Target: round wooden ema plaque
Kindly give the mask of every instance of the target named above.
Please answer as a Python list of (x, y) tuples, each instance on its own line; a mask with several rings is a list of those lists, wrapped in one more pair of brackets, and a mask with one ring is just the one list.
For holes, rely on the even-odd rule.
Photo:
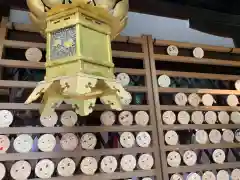
[(122, 170), (128, 172), (133, 171), (135, 169), (136, 165), (137, 161), (136, 163), (136, 158), (132, 155), (124, 155), (121, 159), (120, 163), (121, 167)]
[(173, 45), (171, 45), (167, 47), (167, 54), (171, 56), (177, 56), (179, 52), (177, 46)]
[(173, 151), (169, 153), (167, 157), (167, 162), (169, 166), (174, 167), (178, 167), (180, 165), (181, 161), (181, 157), (179, 153), (175, 151)]
[(23, 134), (18, 136), (17, 137), (14, 141), (13, 145), (15, 150), (20, 153), (26, 153), (28, 152), (32, 149), (33, 145), (33, 140), (31, 136), (27, 134)]
[(164, 123), (169, 125), (174, 124), (176, 120), (176, 116), (174, 112), (172, 111), (165, 111), (162, 116), (162, 119)]
[(196, 141), (197, 143), (202, 144), (207, 144), (208, 142), (208, 135), (206, 131), (204, 130), (197, 130), (195, 135)]
[(14, 163), (11, 168), (10, 173), (11, 177), (16, 180), (23, 180), (28, 179), (29, 175), (30, 177), (31, 171), (31, 167), (30, 163), (29, 163), (26, 161), (18, 161)]
[(83, 174), (88, 175), (94, 175), (98, 168), (98, 164), (97, 160), (93, 157), (87, 157), (83, 158), (83, 159), (80, 164), (80, 168), (83, 173)]
[(57, 171), (60, 176), (67, 177), (72, 176), (75, 171), (76, 167), (76, 165), (74, 161), (72, 159), (68, 158), (65, 158), (63, 159), (59, 162), (57, 167)]
[(2, 153), (6, 153), (10, 146), (10, 142), (9, 138), (5, 135), (0, 135), (0, 155)]
[(25, 56), (28, 61), (39, 62), (42, 58), (42, 51), (40, 49), (36, 48), (28, 48), (25, 53)]
[(207, 172), (204, 172), (202, 176), (202, 180), (216, 180), (216, 177), (214, 173), (210, 171), (205, 171)]
[(123, 132), (120, 137), (120, 143), (122, 146), (122, 147), (126, 148), (130, 148), (134, 146), (135, 144), (135, 135), (134, 137), (133, 133), (129, 132)]
[(185, 152), (183, 156), (183, 160), (186, 165), (188, 166), (192, 166), (196, 164), (197, 160), (197, 156), (195, 152), (190, 150), (189, 150)]
[(223, 131), (222, 139), (226, 142), (229, 143), (233, 143), (234, 141), (234, 134), (232, 130), (226, 129), (224, 130)]
[(218, 113), (218, 119), (221, 124), (228, 124), (230, 120), (230, 118), (229, 114), (225, 111), (221, 111), (219, 112)]
[(216, 124), (217, 118), (217, 114), (213, 111), (207, 111), (204, 116), (205, 116), (205, 121), (209, 124)]
[(236, 124), (240, 124), (240, 112), (231, 112), (230, 118), (233, 123)]
[(0, 128), (7, 127), (8, 127), (12, 124), (13, 120), (13, 116), (11, 112), (7, 110), (0, 110)]
[(116, 169), (118, 165), (116, 158), (113, 156), (105, 156), (102, 160), (100, 164), (101, 170), (106, 173), (111, 173), (115, 172)]
[(153, 179), (149, 177), (146, 177), (142, 178), (142, 180), (153, 180)]
[(55, 167), (54, 163), (50, 160), (48, 159), (45, 159), (41, 160), (36, 164), (35, 169), (35, 173), (37, 177), (44, 179), (51, 178), (52, 174), (53, 175)]
[(212, 106), (214, 102), (215, 104), (216, 102), (211, 94), (204, 94), (202, 97), (202, 102), (204, 105), (205, 106)]
[(129, 111), (124, 111), (120, 113), (118, 119), (120, 124), (126, 126), (131, 126), (133, 123), (134, 117), (133, 119), (133, 114)]
[(131, 93), (127, 92), (127, 96), (125, 97), (121, 97), (120, 100), (121, 104), (124, 105), (130, 105), (132, 101), (132, 97)]
[(135, 117), (134, 118), (137, 125), (146, 126), (148, 125), (149, 121), (149, 116), (147, 112), (143, 111), (138, 111), (135, 115)]
[(40, 137), (38, 140), (38, 147), (41, 151), (45, 152), (49, 152), (53, 151), (56, 145), (56, 141), (55, 137), (51, 134), (45, 134), (41, 136)]
[(0, 180), (1, 180), (5, 177), (6, 173), (6, 166), (5, 168), (4, 164), (0, 163)]
[(230, 178), (229, 173), (225, 170), (220, 170), (219, 172), (218, 170), (217, 176), (217, 180), (229, 180)]
[(141, 147), (149, 147), (151, 143), (151, 137), (149, 133), (147, 132), (139, 132), (136, 137), (136, 141), (138, 146)]
[(203, 124), (204, 120), (204, 116), (202, 111), (194, 111), (191, 116), (191, 119), (194, 124)]
[(190, 105), (194, 107), (198, 107), (201, 101), (201, 97), (197, 94), (195, 93), (193, 93), (188, 96), (188, 101)]
[(235, 138), (237, 142), (240, 142), (240, 129), (237, 129), (235, 132)]
[(87, 150), (91, 150), (94, 149), (97, 143), (97, 139), (95, 135), (92, 133), (87, 133), (83, 135), (82, 136), (80, 140), (80, 143), (82, 148)]
[(75, 134), (71, 133), (66, 133), (68, 134), (64, 134), (61, 139), (60, 142), (60, 146), (61, 146), (63, 150), (68, 151), (72, 151), (76, 149), (78, 145), (78, 138)]
[(187, 94), (182, 93), (178, 93), (176, 94), (174, 99), (176, 104), (180, 106), (185, 106), (187, 103), (188, 99), (186, 95)]
[(240, 90), (240, 80), (238, 80), (235, 82), (235, 86), (236, 90)]
[(101, 114), (100, 119), (101, 123), (106, 126), (111, 126), (115, 123), (116, 119), (116, 116), (114, 112), (110, 111), (105, 111)]
[(234, 169), (231, 173), (231, 179), (234, 180), (240, 180), (240, 169)]
[(46, 116), (41, 116), (40, 119), (41, 124), (46, 127), (54, 127), (56, 125), (58, 118), (57, 114), (55, 111), (52, 115)]
[(224, 162), (226, 157), (225, 152), (221, 149), (217, 149), (215, 150), (214, 150), (212, 155), (214, 162), (216, 162), (218, 164), (223, 164)]
[(178, 135), (175, 131), (171, 130), (169, 131), (167, 131), (165, 135), (165, 142), (169, 145), (177, 145), (179, 140), (179, 136)]
[(237, 106), (239, 103), (238, 97), (235, 95), (228, 95), (227, 98), (227, 104), (232, 107)]
[(190, 121), (190, 116), (188, 112), (184, 111), (180, 111), (177, 116), (177, 119), (180, 124), (188, 124)]
[(140, 156), (138, 160), (138, 165), (140, 169), (144, 170), (148, 170), (152, 169), (152, 168), (154, 164), (154, 160), (152, 155), (150, 154), (144, 154), (140, 155)]
[(172, 176), (171, 174), (170, 180), (184, 180), (183, 176), (179, 174), (173, 174)]
[(200, 59), (204, 57), (204, 52), (202, 48), (198, 47), (196, 47), (196, 49), (195, 47), (193, 51), (193, 55), (195, 58), (199, 58)]
[(169, 87), (171, 83), (171, 80), (169, 76), (165, 75), (162, 75), (158, 77), (158, 85), (161, 87)]
[(200, 174), (199, 176), (197, 173), (191, 173), (187, 176), (186, 180), (201, 180)]
[(80, 168), (83, 173), (83, 174), (90, 175), (94, 175), (97, 170), (98, 166), (98, 164), (97, 160), (93, 157), (87, 157), (83, 158), (82, 162), (81, 160)]
[(130, 78), (128, 74), (126, 73), (119, 73), (116, 77), (117, 82), (119, 82), (123, 87), (128, 86), (130, 82)]
[(77, 122), (78, 118), (77, 114), (73, 111), (66, 111), (62, 113), (60, 119), (61, 123), (65, 126), (69, 127), (73, 127)]
[(220, 143), (222, 138), (222, 136), (219, 130), (214, 129), (210, 131), (209, 135), (209, 139), (211, 143), (216, 144)]

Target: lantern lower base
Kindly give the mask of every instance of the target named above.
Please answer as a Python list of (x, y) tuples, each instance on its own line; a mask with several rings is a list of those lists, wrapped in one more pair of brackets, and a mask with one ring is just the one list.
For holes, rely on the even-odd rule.
[(117, 83), (115, 79), (103, 78), (104, 77), (90, 75), (88, 74), (80, 73), (75, 76), (64, 76), (56, 78), (51, 80), (39, 82), (37, 86), (28, 98), (25, 103), (29, 104), (39, 98), (43, 95), (42, 101), (43, 105), (40, 111), (42, 115), (46, 116), (52, 114), (54, 110), (64, 102), (67, 104), (71, 104), (73, 108), (79, 115), (83, 116), (87, 116), (92, 112), (94, 107), (96, 103), (96, 99), (100, 98), (101, 102), (106, 105), (109, 105), (111, 109), (122, 110), (120, 100), (126, 97), (128, 94), (121, 85), (122, 84)]

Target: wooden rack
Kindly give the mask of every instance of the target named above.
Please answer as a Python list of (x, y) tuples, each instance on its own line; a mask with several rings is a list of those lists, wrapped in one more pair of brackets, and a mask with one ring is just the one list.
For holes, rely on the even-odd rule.
[[(162, 96), (168, 95), (168, 98), (179, 92), (188, 94), (195, 93), (201, 96), (202, 94), (223, 95), (229, 95), (233, 94), (239, 96), (239, 91), (234, 89), (230, 90), (226, 89), (198, 88), (166, 87), (159, 87), (157, 79), (160, 75), (166, 75), (172, 78), (180, 77), (185, 78), (207, 79), (212, 80), (226, 81), (228, 82), (235, 81), (240, 79), (239, 75), (218, 72), (217, 70), (212, 70), (212, 72), (204, 72), (204, 67), (211, 66), (212, 68), (219, 67), (223, 69), (227, 67), (240, 67), (239, 58), (238, 56), (240, 52), (238, 48), (232, 48), (185, 43), (181, 43), (173, 41), (156, 40), (149, 36), (148, 37), (148, 41), (152, 78), (158, 128), (160, 147), (161, 160), (162, 164), (163, 179), (170, 179), (171, 175), (177, 173), (181, 174), (195, 172), (203, 172), (209, 170), (233, 169), (240, 167), (239, 162), (225, 162), (222, 164), (210, 163), (212, 164), (197, 164), (193, 166), (186, 166), (182, 161), (179, 167), (169, 167), (167, 161), (167, 153), (173, 151), (177, 151), (181, 153), (188, 150), (197, 151), (195, 150), (216, 149), (238, 148), (240, 147), (239, 143), (198, 144), (185, 144), (167, 145), (164, 139), (165, 133), (170, 130), (179, 131), (185, 130), (188, 131), (194, 130), (229, 129), (236, 129), (240, 128), (239, 124), (192, 124), (174, 124), (166, 125), (162, 120), (162, 113), (165, 111), (172, 111), (177, 112), (182, 111), (186, 111), (190, 113), (194, 111), (225, 111), (229, 112), (236, 111), (240, 111), (239, 107), (231, 107), (226, 105), (202, 106), (194, 107), (189, 105), (181, 106), (176, 105), (170, 101), (169, 104), (165, 103), (163, 104), (160, 100)], [(201, 47), (205, 52), (207, 58), (198, 59), (193, 57), (192, 52), (195, 47)], [(178, 56), (173, 56), (167, 55), (167, 46), (174, 45), (178, 47), (179, 51)], [(215, 54), (220, 55), (225, 55), (223, 59), (213, 58)], [(188, 64), (191, 64), (192, 68), (188, 68), (191, 66), (186, 66), (186, 69), (180, 68), (179, 70), (179, 66), (183, 67)]]
[[(158, 76), (162, 75), (166, 75), (172, 78), (177, 78), (213, 80), (230, 83), (231, 84), (240, 78), (239, 73), (237, 69), (240, 65), (240, 49), (187, 43), (181, 43), (173, 41), (155, 40), (151, 36), (133, 37), (126, 37), (120, 36), (112, 43), (113, 51), (113, 58), (116, 64), (115, 73), (126, 73), (130, 75), (140, 76), (144, 77), (144, 85), (138, 86), (127, 86), (126, 89), (132, 93), (142, 93), (146, 94), (146, 103), (138, 105), (132, 104), (124, 107), (124, 110), (133, 112), (140, 111), (147, 111), (150, 117), (150, 123), (146, 126), (135, 125), (127, 126), (115, 125), (111, 126), (91, 125), (85, 124), (80, 126), (70, 127), (64, 127), (60, 126), (52, 127), (14, 127), (0, 128), (1, 134), (14, 136), (25, 133), (30, 134), (49, 134), (74, 133), (100, 133), (109, 132), (113, 133), (132, 132), (138, 132), (145, 131), (150, 133), (152, 137), (152, 142), (150, 147), (143, 148), (139, 147), (125, 148), (104, 148), (92, 150), (75, 150), (70, 154), (71, 158), (76, 158), (80, 159), (86, 156), (95, 156), (100, 157), (108, 155), (118, 156), (130, 154), (138, 154), (149, 153), (154, 155), (154, 165), (153, 169), (145, 171), (137, 168), (132, 172), (125, 172), (118, 168), (116, 172), (109, 174), (103, 173), (99, 171), (94, 176), (87, 176), (78, 173), (71, 177), (67, 178), (56, 176), (52, 177), (51, 180), (102, 179), (125, 179), (133, 177), (155, 177), (156, 180), (168, 180), (172, 174), (177, 173), (181, 174), (194, 172), (201, 173), (207, 170), (211, 171), (223, 169), (229, 170), (240, 167), (239, 162), (225, 162), (222, 164), (213, 163), (207, 164), (198, 164), (191, 166), (184, 165), (183, 161), (178, 167), (170, 167), (167, 163), (167, 154), (171, 151), (177, 151), (181, 153), (188, 150), (197, 151), (209, 149), (232, 149), (240, 147), (239, 142), (228, 143), (224, 142), (215, 144), (211, 143), (205, 144), (188, 143), (172, 145), (167, 145), (164, 138), (166, 132), (170, 130), (188, 132), (186, 131), (202, 130), (209, 131), (213, 129), (226, 129), (233, 130), (240, 129), (240, 124), (222, 124), (218, 123), (214, 124), (196, 124), (192, 123), (186, 124), (164, 124), (162, 120), (162, 114), (166, 111), (171, 111), (175, 112), (184, 111), (191, 113), (195, 111), (212, 111), (216, 112), (223, 111), (230, 112), (240, 111), (240, 107), (231, 107), (224, 104), (214, 104), (214, 106), (204, 106), (202, 105), (195, 107), (189, 105), (183, 106), (179, 106), (171, 102), (173, 95), (180, 92), (188, 94), (195, 93), (199, 95), (208, 94), (219, 97), (231, 95), (239, 96), (240, 92), (232, 88), (218, 88), (206, 87), (202, 88), (196, 87), (159, 87), (157, 81)], [(2, 21), (0, 31), (0, 54), (2, 58), (0, 59), (1, 74), (5, 71), (12, 68), (36, 70), (44, 70), (44, 62), (32, 62), (22, 59), (12, 59), (4, 54), (5, 50), (12, 48), (24, 50), (31, 47), (36, 47), (45, 52), (45, 43), (42, 41), (35, 42), (23, 39), (17, 34), (22, 32), (25, 36), (38, 37), (37, 32), (32, 25), (9, 23), (5, 17)], [(21, 160), (37, 160), (46, 158), (53, 159), (59, 159), (69, 156), (69, 152), (42, 152), (37, 152), (0, 154), (0, 162), (5, 162)], [(18, 88), (27, 90), (35, 87), (37, 82), (31, 81), (21, 81), (14, 79), (5, 79), (1, 75), (0, 85), (1, 90), (0, 95), (11, 98), (11, 90)], [(15, 111), (25, 111), (29, 110), (35, 112), (40, 108), (41, 104), (37, 103), (26, 105), (21, 102), (17, 101), (6, 102), (0, 101), (0, 108)], [(194, 58), (191, 51), (196, 47), (200, 47), (205, 51), (206, 55), (201, 59)], [(176, 45), (179, 49), (179, 56), (171, 56), (167, 55), (166, 50), (168, 45)], [(110, 110), (103, 105), (99, 104), (95, 107), (95, 111), (99, 112)], [(72, 109), (69, 105), (62, 104), (57, 111), (62, 111)], [(38, 180), (38, 177), (30, 177), (34, 180)], [(163, 97), (168, 101), (159, 100)], [(99, 120), (99, 113), (95, 115)]]
[[(138, 69), (130, 68), (116, 67), (115, 70), (116, 73), (124, 72), (130, 75), (137, 75), (145, 77), (145, 86), (130, 86), (125, 88), (130, 92), (146, 93), (147, 101), (146, 105), (131, 105), (124, 107), (124, 110), (133, 111), (144, 111), (148, 112), (151, 122), (146, 126), (135, 125), (129, 126), (113, 125), (115, 126), (89, 126), (67, 127), (15, 127), (1, 128), (0, 130), (1, 134), (12, 135), (25, 133), (29, 134), (62, 133), (83, 133), (90, 132), (94, 133), (111, 132), (137, 132), (146, 131), (150, 133), (152, 137), (152, 142), (150, 147), (146, 148), (137, 147), (129, 148), (99, 149), (93, 150), (77, 150), (70, 153), (68, 152), (49, 152), (9, 153), (0, 155), (0, 162), (23, 160), (36, 160), (48, 158), (51, 159), (60, 159), (66, 157), (78, 158), (80, 159), (85, 156), (95, 156), (99, 157), (109, 155), (139, 154), (146, 153), (154, 154), (154, 165), (153, 169), (148, 171), (136, 169), (132, 172), (124, 172), (118, 168), (117, 171), (111, 174), (107, 174), (99, 172), (93, 176), (75, 175), (72, 177), (66, 178), (58, 176), (50, 179), (55, 180), (63, 180), (67, 179), (71, 180), (82, 179), (124, 179), (132, 177), (155, 177), (155, 179), (160, 180), (161, 178), (161, 167), (160, 162), (157, 130), (154, 106), (154, 102), (152, 89), (151, 74), (149, 70), (150, 66), (148, 55), (147, 37), (127, 37), (119, 36), (114, 42), (113, 48), (124, 47), (130, 50), (130, 51), (117, 50), (113, 49), (113, 58), (119, 58), (127, 63), (130, 63), (128, 59), (140, 61), (143, 67)], [(6, 48), (26, 49), (31, 47), (35, 47), (40, 49), (45, 50), (45, 43), (33, 42), (29, 42), (22, 40), (8, 40), (8, 30), (13, 34), (16, 32), (22, 32), (32, 34), (37, 32), (31, 25), (17, 24), (8, 22), (6, 18), (3, 18), (0, 30), (0, 53), (3, 54)], [(22, 60), (11, 59), (1, 56), (0, 65), (5, 70), (9, 68), (17, 68), (37, 70), (44, 69), (44, 62), (32, 62), (21, 59)], [(0, 87), (9, 90), (16, 88), (32, 89), (36, 86), (36, 82), (29, 81), (7, 80), (2, 79), (0, 82)], [(22, 103), (8, 102), (0, 102), (0, 109), (13, 110), (30, 110), (35, 111), (40, 108), (41, 104), (34, 104), (26, 105)], [(103, 105), (97, 105), (95, 109), (97, 111), (109, 110)], [(68, 110), (72, 108), (68, 105), (61, 105), (57, 110)], [(131, 51), (131, 46), (136, 46), (140, 47), (141, 51), (135, 52), (134, 49)], [(31, 179), (37, 180), (38, 178)]]

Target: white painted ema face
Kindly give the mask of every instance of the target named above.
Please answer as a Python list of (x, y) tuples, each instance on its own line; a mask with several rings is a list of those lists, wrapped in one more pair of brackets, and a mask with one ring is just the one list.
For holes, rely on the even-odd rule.
[(31, 136), (27, 134), (21, 134), (23, 135), (19, 135), (14, 141), (13, 145), (15, 150), (20, 153), (25, 153), (30, 152), (31, 148), (32, 150), (33, 144), (33, 140)]
[(30, 177), (31, 169), (31, 165), (26, 161), (18, 161), (12, 165), (10, 172), (12, 178), (16, 180), (19, 180), (28, 179), (29, 175)]
[(114, 112), (110, 111), (105, 111), (101, 114), (100, 119), (101, 123), (106, 126), (111, 126), (115, 123), (116, 119), (116, 116)]
[(60, 142), (60, 144), (63, 150), (68, 151), (72, 151), (76, 149), (78, 145), (78, 138), (75, 134), (71, 133), (66, 133), (68, 134), (64, 134), (61, 139)]
[(129, 126), (133, 124), (133, 120), (134, 120), (133, 114), (129, 111), (124, 111), (120, 113), (118, 119), (120, 124), (125, 126)]
[(35, 173), (37, 177), (44, 179), (51, 178), (54, 172), (55, 165), (54, 164), (51, 160), (47, 159), (42, 159), (44, 160), (40, 160), (37, 164), (35, 168)]
[(61, 115), (60, 120), (63, 125), (69, 127), (73, 127), (77, 122), (78, 118), (77, 114), (73, 111), (64, 111)]
[(134, 170), (136, 166), (137, 162), (136, 163), (136, 158), (132, 155), (124, 155), (121, 159), (120, 164), (123, 171), (129, 172)]
[(38, 147), (41, 151), (46, 152), (52, 152), (54, 149), (56, 145), (56, 141), (55, 137), (51, 134), (45, 134), (41, 136), (40, 137), (38, 140)]
[(57, 167), (57, 171), (59, 175), (64, 177), (68, 177), (72, 176), (75, 171), (76, 167), (76, 165), (74, 161), (72, 159), (68, 158), (65, 158), (63, 159), (59, 162)]
[(98, 166), (98, 164), (97, 160), (93, 157), (87, 157), (83, 158), (83, 159), (80, 164), (80, 168), (83, 173), (87, 175), (94, 175), (97, 170)]
[(130, 148), (134, 146), (135, 144), (135, 135), (134, 137), (133, 133), (129, 132), (125, 132), (121, 134), (120, 137), (120, 144), (125, 148)]

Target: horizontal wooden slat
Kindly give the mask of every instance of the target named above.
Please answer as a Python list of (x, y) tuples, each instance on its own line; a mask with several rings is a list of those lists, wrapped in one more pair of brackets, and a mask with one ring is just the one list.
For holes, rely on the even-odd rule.
[[(0, 62), (0, 66), (14, 68), (20, 68), (37, 69), (45, 69), (44, 63), (42, 62), (35, 62), (25, 61), (17, 60), (5, 59), (1, 59)], [(122, 72), (126, 73), (130, 75), (145, 75), (146, 73), (147, 72), (143, 69), (139, 69), (123, 68), (116, 68), (113, 70), (117, 73), (121, 73)]]
[(232, 81), (240, 79), (240, 77), (239, 75), (235, 75), (219, 74), (204, 73), (188, 72), (172, 71), (167, 71), (157, 70), (156, 73), (157, 75), (161, 75), (163, 74), (167, 75), (171, 77), (179, 77), (192, 78), (203, 79), (207, 79), (224, 80), (234, 80)]
[[(39, 30), (34, 25), (30, 24), (14, 23), (10, 23), (9, 21), (8, 26), (9, 27), (7, 28), (21, 31), (34, 32), (39, 33)], [(122, 36), (120, 35), (116, 37), (117, 38), (113, 40), (117, 42), (122, 42), (127, 43), (125, 42), (136, 44), (141, 44), (142, 42), (142, 38), (140, 37), (136, 37)]]
[(138, 59), (143, 59), (144, 57), (144, 53), (134, 52), (119, 51), (113, 50), (112, 52), (112, 56), (114, 57), (123, 58)]
[(87, 150), (78, 150), (70, 152), (66, 151), (60, 152), (39, 152), (19, 153), (14, 153), (0, 154), (0, 161), (7, 161), (24, 160), (41, 159), (50, 158), (52, 159), (57, 158), (70, 157), (77, 158), (75, 157), (90, 156), (96, 156), (115, 155), (125, 154), (144, 153), (149, 153), (153, 152), (153, 148), (141, 148), (137, 147), (135, 148), (121, 148), (107, 149)]
[(197, 124), (199, 125), (195, 124), (187, 124), (185, 125), (176, 124), (172, 125), (163, 125), (163, 129), (166, 130), (186, 130), (203, 129), (235, 129), (240, 128), (240, 124)]
[(223, 164), (208, 164), (192, 166), (191, 167), (189, 166), (182, 166), (175, 168), (171, 167), (167, 168), (168, 173), (172, 173), (189, 172), (194, 172), (206, 170), (214, 170), (218, 169), (239, 168), (240, 166), (239, 162), (235, 162), (231, 163), (229, 162), (227, 162)]
[(155, 60), (159, 61), (170, 62), (179, 62), (183, 63), (198, 64), (214, 65), (221, 66), (225, 66), (240, 67), (240, 61), (222, 60), (214, 59), (210, 59), (204, 58), (200, 59), (192, 57), (178, 56), (172, 56), (159, 54), (155, 54), (154, 56)]
[[(32, 104), (27, 105), (23, 103), (0, 103), (0, 109), (17, 110), (39, 110), (41, 106), (41, 104), (34, 103)], [(149, 110), (149, 105), (128, 105), (130, 106), (125, 106), (124, 105), (123, 110), (131, 110), (135, 111), (139, 110)], [(104, 105), (96, 105), (94, 108), (94, 110), (99, 111), (106, 110), (110, 110), (110, 108), (108, 106)], [(72, 105), (63, 104), (56, 110), (65, 110), (72, 109), (71, 106)]]
[(134, 131), (151, 131), (153, 127), (151, 125), (149, 126), (138, 126), (140, 125), (124, 126), (117, 125), (113, 126), (93, 126), (67, 127), (14, 127), (0, 128), (0, 133), (3, 134), (20, 134), (24, 133), (35, 134), (57, 133), (80, 133), (80, 132), (84, 133), (91, 132), (95, 133), (100, 132), (115, 132)]
[(124, 68), (114, 68), (114, 71), (117, 73), (122, 73), (120, 72), (125, 73), (126, 73), (130, 75), (146, 75), (146, 70), (144, 69), (138, 69)]
[(160, 106), (161, 110), (165, 110), (180, 111), (184, 110), (187, 111), (240, 111), (240, 107), (236, 107), (224, 106), (201, 106), (197, 107), (187, 106), (183, 106), (167, 105), (162, 105)]
[[(153, 169), (154, 170), (146, 170), (148, 171), (142, 170), (136, 170), (132, 172), (116, 172), (108, 174), (107, 173), (103, 173), (97, 174), (90, 176), (82, 175), (78, 175), (70, 177), (53, 177), (46, 180), (109, 180), (126, 179), (134, 177), (140, 177), (138, 178), (145, 177), (150, 177), (155, 176), (157, 172)], [(33, 178), (35, 179), (29, 179), (32, 180), (41, 180), (37, 178)]]
[[(20, 81), (4, 80), (0, 80), (0, 87), (11, 88), (35, 88), (37, 84), (37, 82), (29, 81)], [(128, 86), (124, 88), (126, 89), (126, 90), (130, 92), (147, 92), (147, 87), (141, 86)]]
[(165, 40), (155, 40), (154, 43), (154, 45), (159, 46), (165, 46), (174, 45), (178, 47), (179, 48), (194, 49), (196, 47), (201, 47), (203, 50), (210, 51), (220, 52), (233, 53), (239, 54), (240, 52), (240, 48), (223, 47), (221, 46), (214, 46), (202, 44), (197, 44), (184, 42), (180, 42)]
[[(20, 41), (8, 40), (4, 40), (4, 46), (7, 47), (12, 48), (27, 49), (33, 47), (39, 48), (44, 50), (46, 48), (46, 44), (44, 43), (40, 43), (28, 42)], [(131, 52), (121, 51), (113, 50), (112, 52), (112, 56), (115, 57), (124, 58), (139, 59), (143, 59), (144, 57), (144, 53), (135, 52)]]
[(192, 149), (190, 150), (206, 149), (213, 149), (222, 148), (220, 149), (227, 148), (240, 148), (240, 144), (238, 143), (220, 143), (218, 144), (194, 144), (182, 145), (166, 146), (164, 148), (165, 151), (174, 151), (183, 150), (187, 150)]
[(158, 88), (159, 92), (164, 93), (176, 93), (180, 92), (185, 93), (191, 93), (206, 94), (223, 95), (228, 95), (232, 94), (236, 95), (240, 95), (240, 91), (236, 90), (229, 90), (213, 89), (203, 89), (187, 88)]
[(3, 44), (5, 48), (6, 47), (13, 48), (23, 49), (27, 49), (32, 47), (33, 49), (33, 47), (36, 48), (44, 49), (46, 48), (46, 44), (44, 43), (29, 42), (21, 41), (8, 40), (4, 40)]
[(45, 69), (44, 63), (40, 62), (35, 62), (25, 61), (17, 60), (5, 59), (1, 59), (0, 62), (0, 66), (14, 68), (22, 68), (37, 69)]

